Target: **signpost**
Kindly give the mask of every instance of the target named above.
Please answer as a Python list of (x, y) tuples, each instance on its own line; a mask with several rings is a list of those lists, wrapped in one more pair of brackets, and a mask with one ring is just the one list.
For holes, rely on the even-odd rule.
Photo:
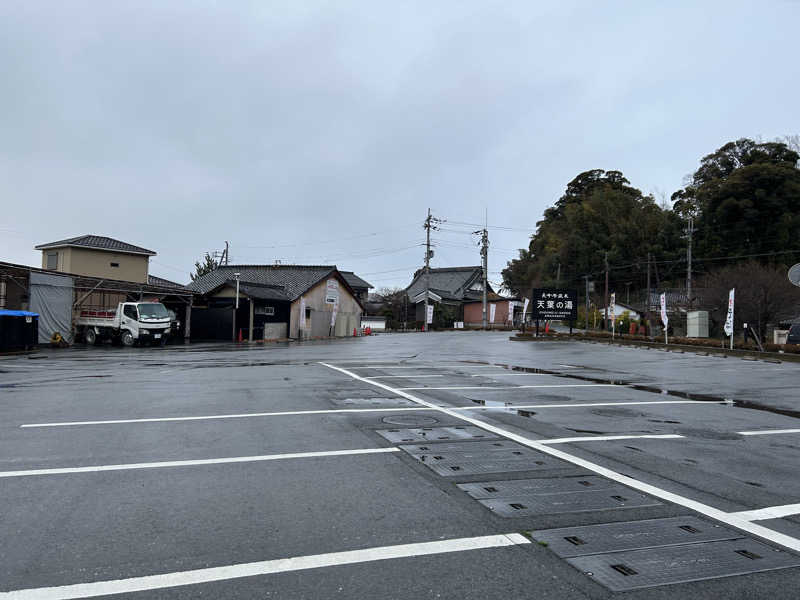
[(734, 310), (735, 288), (732, 288), (729, 293), (728, 309), (724, 326), (724, 331), (726, 335), (730, 336), (730, 349), (733, 350), (734, 314)]
[(538, 289), (534, 288), (532, 292), (532, 317), (537, 321), (537, 335), (538, 333), (538, 320), (554, 320), (569, 321), (571, 328), (573, 323), (577, 318), (577, 308), (578, 304), (577, 297), (577, 290), (544, 288)]
[(668, 344), (668, 331), (667, 333), (668, 325), (668, 319), (666, 305), (666, 294), (662, 293), (660, 296), (660, 304), (661, 318), (664, 329), (665, 339), (665, 344)]

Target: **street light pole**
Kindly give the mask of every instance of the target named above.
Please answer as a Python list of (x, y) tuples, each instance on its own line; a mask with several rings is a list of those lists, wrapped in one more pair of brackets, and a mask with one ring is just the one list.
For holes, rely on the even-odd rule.
[(236, 272), (234, 275), (236, 282), (236, 286), (235, 305), (233, 313), (233, 320), (232, 318), (233, 326), (233, 339), (234, 343), (237, 339), (236, 332), (236, 313), (239, 307), (239, 295), (240, 273)]

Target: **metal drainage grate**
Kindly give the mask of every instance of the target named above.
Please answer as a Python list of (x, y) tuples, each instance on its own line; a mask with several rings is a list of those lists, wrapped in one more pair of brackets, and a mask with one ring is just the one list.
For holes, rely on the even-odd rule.
[(482, 482), (476, 483), (459, 484), (458, 487), (474, 498), (481, 499), (498, 498), (534, 494), (533, 495), (566, 492), (576, 492), (600, 490), (616, 487), (614, 483), (607, 479), (596, 476), (586, 476), (584, 477), (543, 478), (532, 479)]
[(411, 454), (420, 454), (435, 451), (439, 453), (466, 452), (478, 451), (491, 452), (505, 450), (520, 450), (528, 448), (517, 443), (498, 439), (482, 441), (439, 442), (409, 445), (405, 445), (399, 446), (402, 450)]
[(433, 417), (427, 416), (410, 414), (412, 415), (397, 415), (384, 417), (381, 421), (388, 424), (412, 426), (432, 425), (437, 423), (440, 421)]
[[(456, 453), (423, 455), (428, 457), (422, 462), (439, 475), (447, 477), (452, 477), (530, 471), (563, 468), (565, 464), (554, 459), (534, 454), (527, 456), (501, 457), (495, 456), (499, 453), (491, 453), (475, 458), (467, 458)], [(411, 455), (420, 460), (422, 455)]]
[(414, 453), (410, 456), (422, 462), (430, 462), (433, 460), (442, 461), (448, 463), (456, 463), (479, 460), (486, 458), (492, 460), (520, 460), (525, 458), (536, 460), (543, 457), (539, 452), (524, 448), (518, 450), (514, 449), (506, 449), (488, 453), (481, 450), (470, 452), (455, 452), (447, 453), (439, 452), (434, 444), (430, 452), (422, 453)]
[(419, 428), (399, 429), (377, 430), (378, 433), (392, 443), (407, 442), (432, 441), (442, 441), (462, 439), (488, 439), (497, 437), (482, 429), (472, 426), (458, 426), (456, 427), (427, 427)]
[(402, 407), (417, 406), (413, 402), (402, 398), (382, 397), (366, 397), (364, 398), (348, 398), (332, 400), (335, 405), (343, 406), (372, 407)]
[(548, 547), (560, 557), (573, 557), (630, 550), (672, 546), (704, 542), (736, 539), (743, 537), (738, 532), (695, 517), (689, 516), (596, 525), (545, 530), (533, 532), (533, 537), (538, 541), (547, 543)]
[(477, 500), (482, 504), (499, 515), (506, 517), (519, 517), (546, 514), (554, 514), (584, 512), (626, 508), (653, 506), (662, 505), (658, 500), (619, 486), (615, 486), (605, 490), (543, 494), (529, 494), (510, 497), (482, 499)]
[(619, 552), (566, 559), (569, 563), (612, 591), (622, 591), (725, 577), (800, 566), (800, 558), (794, 555), (748, 539), (733, 540)]

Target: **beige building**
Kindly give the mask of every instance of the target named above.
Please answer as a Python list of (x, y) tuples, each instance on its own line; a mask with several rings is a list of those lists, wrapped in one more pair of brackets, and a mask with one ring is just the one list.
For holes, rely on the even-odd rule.
[[(239, 340), (308, 339), (352, 335), (353, 329), (359, 328), (363, 306), (349, 282), (335, 266), (272, 265), (224, 265), (192, 281), (186, 288), (196, 293), (193, 309), (193, 338), (200, 340)], [(239, 303), (236, 308), (237, 287)]]
[(148, 283), (149, 258), (157, 254), (153, 251), (111, 238), (103, 236), (85, 235), (77, 237), (36, 246), (35, 249), (42, 251), (42, 269), (79, 275), (143, 283)]

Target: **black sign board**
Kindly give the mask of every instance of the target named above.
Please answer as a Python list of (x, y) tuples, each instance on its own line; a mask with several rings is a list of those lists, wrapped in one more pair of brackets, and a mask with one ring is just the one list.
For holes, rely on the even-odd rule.
[(531, 301), (532, 309), (531, 313), (534, 320), (555, 320), (572, 321), (577, 320), (578, 295), (576, 290), (564, 289), (533, 289), (533, 293)]

